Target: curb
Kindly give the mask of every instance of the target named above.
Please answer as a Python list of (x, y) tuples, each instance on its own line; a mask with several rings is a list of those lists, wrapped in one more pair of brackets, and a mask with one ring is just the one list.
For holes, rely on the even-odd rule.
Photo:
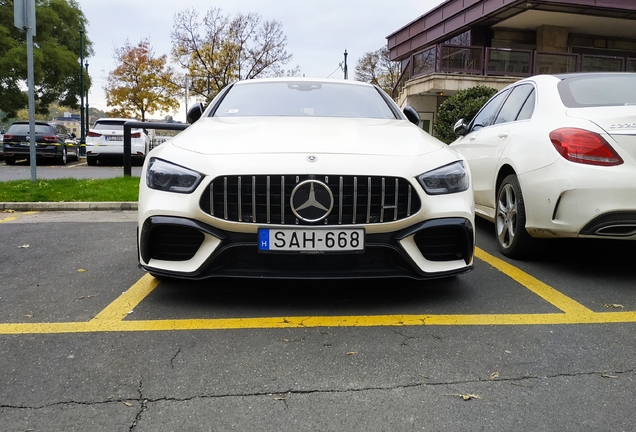
[(12, 210), (17, 211), (110, 211), (114, 210), (125, 211), (136, 211), (138, 208), (138, 202), (4, 202), (0, 204), (0, 211)]

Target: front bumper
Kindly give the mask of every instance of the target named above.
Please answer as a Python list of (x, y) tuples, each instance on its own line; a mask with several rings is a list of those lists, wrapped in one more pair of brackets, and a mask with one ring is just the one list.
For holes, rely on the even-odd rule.
[(258, 251), (257, 233), (227, 232), (192, 219), (167, 216), (151, 216), (144, 221), (139, 234), (139, 266), (155, 275), (189, 279), (202, 279), (212, 277), (270, 278), (291, 279), (332, 279), (404, 277), (421, 280), (445, 277), (467, 272), (473, 269), (474, 233), (471, 221), (460, 217), (442, 218), (425, 221), (395, 232), (371, 234), (366, 235), (366, 250), (362, 253), (320, 254), (316, 255), (298, 254), (262, 253)]

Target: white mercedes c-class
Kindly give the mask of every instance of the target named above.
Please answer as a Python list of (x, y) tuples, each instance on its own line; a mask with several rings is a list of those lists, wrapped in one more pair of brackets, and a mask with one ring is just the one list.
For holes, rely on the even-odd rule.
[(474, 212), (473, 195), (468, 167), (461, 155), (420, 129), (418, 112), (408, 106), (403, 113), (381, 89), (361, 82), (300, 78), (280, 78), (242, 81), (226, 87), (205, 109), (198, 103), (188, 113), (189, 128), (150, 152), (144, 164), (140, 185), (138, 219), (139, 266), (156, 276), (192, 279), (218, 277), (312, 278), (319, 279), (402, 277), (418, 279), (439, 278), (468, 272), (473, 266), (474, 240)]
[(636, 240), (636, 73), (595, 73), (544, 75), (527, 78), (505, 88), (490, 99), (470, 123), (459, 120), (454, 131), (460, 136), (451, 146), (466, 157), (472, 173), (477, 215), (495, 222), (496, 236), (500, 251), (508, 257), (517, 258), (534, 253), (535, 238), (586, 238)]

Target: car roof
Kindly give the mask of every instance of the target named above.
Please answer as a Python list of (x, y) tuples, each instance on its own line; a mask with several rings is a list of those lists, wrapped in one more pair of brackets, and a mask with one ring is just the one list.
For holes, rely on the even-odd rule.
[(261, 78), (249, 79), (236, 82), (234, 85), (246, 85), (255, 83), (270, 82), (296, 82), (327, 83), (332, 83), (353, 85), (360, 86), (372, 86), (374, 85), (365, 82), (353, 80), (322, 78), (296, 77), (275, 77), (273, 78)]

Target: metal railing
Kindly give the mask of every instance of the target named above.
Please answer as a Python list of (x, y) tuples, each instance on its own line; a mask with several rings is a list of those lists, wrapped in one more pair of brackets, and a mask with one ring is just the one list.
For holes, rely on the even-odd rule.
[(411, 55), (392, 93), (394, 98), (398, 96), (408, 80), (433, 73), (442, 73), (465, 74), (488, 76), (507, 76), (526, 77), (538, 74), (565, 73), (588, 71), (600, 72), (605, 71), (621, 71), (636, 72), (636, 58), (617, 56), (607, 56), (565, 53), (544, 52), (533, 50), (529, 50), (445, 44), (439, 44), (415, 53)]
[(124, 125), (123, 156), (124, 176), (132, 176), (132, 166), (131, 149), (132, 145), (131, 134), (131, 129), (136, 128), (163, 130), (176, 130), (181, 131), (189, 127), (189, 124), (175, 123), (145, 122), (133, 121), (127, 121)]

